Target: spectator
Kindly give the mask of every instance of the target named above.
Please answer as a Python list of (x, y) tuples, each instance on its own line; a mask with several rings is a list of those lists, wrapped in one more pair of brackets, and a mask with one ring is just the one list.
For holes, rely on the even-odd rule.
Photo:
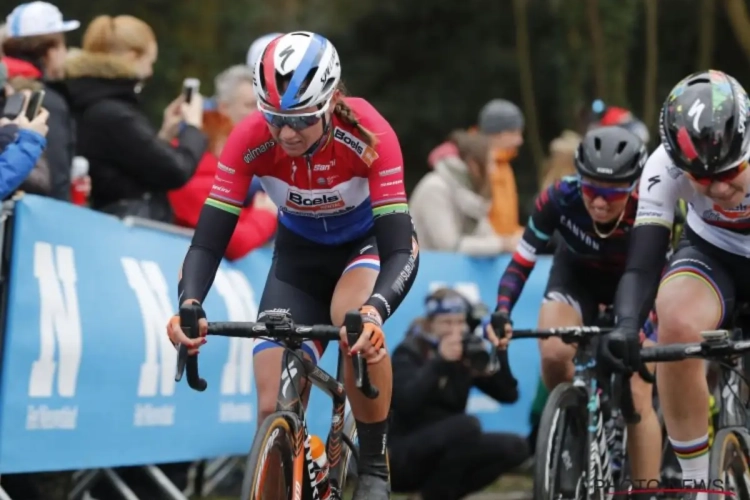
[(493, 231), (487, 216), (490, 205), (490, 187), (487, 181), (488, 171), (493, 166), (489, 139), (482, 135), (456, 130), (447, 143), (458, 151), (458, 156), (449, 155), (438, 160), (433, 171), (426, 174), (415, 188), (409, 201), (411, 213), (422, 249), (456, 251), (473, 255), (494, 255), (511, 250), (512, 241), (500, 237)]
[(258, 38), (252, 43), (247, 52), (246, 65), (252, 69), (255, 65), (255, 63), (268, 45), (274, 39), (284, 34), (277, 32), (275, 33), (269, 33)]
[(392, 483), (394, 491), (420, 491), (423, 500), (450, 500), (462, 498), (491, 484), (502, 474), (521, 464), (529, 455), (524, 437), (511, 434), (483, 432), (477, 418), (465, 413), (470, 389), (475, 386), (497, 401), (511, 403), (518, 399), (517, 382), (511, 372), (505, 350), (500, 357), (500, 369), (495, 371), (480, 370), (469, 362), (464, 352), (472, 312), (468, 300), (453, 290), (442, 287), (425, 298), (425, 316), (393, 353), (393, 390), (391, 432), (389, 436)]
[(572, 175), (576, 175), (575, 162), (575, 154), (581, 138), (577, 133), (569, 130), (565, 130), (555, 139), (550, 144), (550, 155), (545, 164), (543, 170), (543, 177), (540, 184), (540, 192), (547, 188), (555, 182), (566, 176)]
[(646, 146), (650, 139), (648, 127), (628, 110), (623, 108), (607, 106), (602, 100), (598, 99), (593, 102), (591, 107), (592, 115), (589, 125), (588, 130), (599, 127), (612, 125), (616, 126), (620, 126), (627, 129), (639, 137)]
[(25, 116), (25, 109), (15, 118), (11, 120), (6, 118), (0, 119), (0, 198), (5, 198), (12, 194), (23, 183), (39, 160), (46, 145), (46, 136), (48, 131), (47, 122), (49, 114), (43, 107), (41, 111), (31, 122)]
[(494, 99), (485, 105), (479, 113), (478, 130), (490, 138), (494, 156), (494, 167), (490, 171), (489, 179), (492, 193), (492, 203), (489, 213), (489, 220), (496, 233), (501, 236), (513, 238), (516, 244), (520, 238), (524, 229), (519, 225), (519, 204), (515, 176), (510, 163), (518, 154), (518, 149), (523, 143), (524, 116), (519, 108), (509, 101), (501, 99)]
[[(209, 140), (209, 146), (201, 161), (195, 174), (187, 184), (178, 190), (170, 191), (168, 195), (175, 217), (176, 224), (192, 228), (196, 227), (202, 206), (212, 187), (220, 153), (227, 138), (233, 127), (232, 120), (215, 111), (206, 111), (203, 118), (204, 128)], [(238, 223), (226, 252), (226, 257), (231, 260), (241, 258), (252, 250), (265, 244), (274, 234), (277, 226), (277, 209), (266, 193), (261, 192), (254, 197), (252, 206), (242, 209)]]
[(64, 21), (62, 14), (56, 6), (46, 2), (35, 1), (19, 5), (8, 15), (2, 47), (9, 69), (10, 77), (24, 76), (43, 82), (46, 93), (43, 106), (49, 111), (49, 132), (47, 136), (48, 143), (46, 156), (49, 166), (51, 181), (51, 197), (62, 200), (70, 200), (70, 172), (75, 149), (75, 126), (66, 100), (65, 87), (61, 81), (64, 76), (64, 63), (67, 51), (65, 33), (77, 29), (81, 24), (74, 20)]
[(215, 80), (216, 99), (218, 111), (229, 118), (235, 126), (249, 114), (257, 109), (257, 103), (253, 89), (253, 70), (244, 65), (237, 65), (229, 68), (218, 75)]
[[(78, 125), (78, 153), (89, 160), (92, 182), (91, 207), (120, 217), (135, 216), (170, 223), (173, 219), (166, 191), (181, 187), (189, 181), (206, 149), (207, 139), (202, 130), (202, 96), (196, 92), (188, 105), (180, 95), (166, 107), (161, 129), (157, 133), (139, 106), (139, 92), (144, 80), (151, 76), (157, 53), (157, 43), (151, 26), (132, 16), (105, 16), (94, 18), (84, 34), (82, 50), (70, 55), (66, 65), (72, 106)], [(169, 142), (175, 139), (177, 145), (173, 148)]]

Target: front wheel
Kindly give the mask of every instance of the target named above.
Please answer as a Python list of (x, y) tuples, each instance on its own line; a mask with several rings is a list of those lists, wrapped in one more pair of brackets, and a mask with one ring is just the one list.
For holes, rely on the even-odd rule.
[(585, 449), (587, 421), (587, 404), (585, 392), (569, 383), (560, 383), (550, 394), (545, 405), (540, 421), (536, 445), (534, 471), (534, 500), (541, 500), (563, 498), (579, 498), (585, 495), (581, 478), (586, 475), (587, 454)]
[(286, 418), (280, 414), (273, 414), (266, 418), (256, 433), (246, 466), (241, 495), (241, 500), (261, 500), (274, 499), (283, 500), (292, 498), (294, 456), (294, 452), (292, 431)]
[(750, 500), (750, 470), (748, 470), (747, 447), (743, 437), (731, 429), (720, 429), (715, 436), (709, 454), (709, 473), (710, 483), (707, 488), (710, 492), (708, 496), (710, 500), (725, 500), (729, 491), (734, 492), (739, 500)]

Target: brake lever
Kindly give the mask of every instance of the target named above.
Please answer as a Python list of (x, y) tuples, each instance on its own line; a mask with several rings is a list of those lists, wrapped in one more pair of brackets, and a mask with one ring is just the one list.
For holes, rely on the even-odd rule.
[[(207, 387), (207, 382), (199, 376), (199, 372), (198, 359), (197, 355), (189, 356), (187, 346), (181, 344), (178, 349), (177, 372), (175, 377), (175, 381), (181, 381), (184, 370), (187, 369), (187, 377), (188, 385), (193, 389), (200, 392), (205, 391)], [(188, 338), (195, 339), (199, 337), (199, 323), (198, 305), (192, 303), (182, 305), (179, 312), (181, 328)]]
[[(375, 386), (370, 383), (366, 361), (362, 357), (361, 353), (352, 354), (352, 359), (355, 381), (355, 385), (368, 399), (374, 399), (378, 397), (379, 391)], [(349, 345), (352, 346), (356, 343), (362, 331), (363, 325), (362, 319), (359, 312), (351, 311), (346, 313), (344, 320), (344, 325), (346, 332)]]

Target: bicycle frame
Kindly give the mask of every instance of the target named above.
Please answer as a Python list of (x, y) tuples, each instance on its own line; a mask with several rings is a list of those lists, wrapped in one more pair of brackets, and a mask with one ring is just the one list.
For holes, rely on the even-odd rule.
[(602, 408), (601, 390), (596, 365), (596, 359), (593, 346), (593, 337), (584, 337), (579, 342), (573, 359), (575, 370), (572, 385), (581, 389), (586, 393), (588, 416), (586, 435), (586, 447), (588, 459), (585, 469), (587, 490), (590, 498), (596, 494), (597, 485), (595, 480), (600, 479), (605, 485), (612, 484), (612, 471), (610, 466), (609, 449), (604, 428), (604, 422), (605, 414)]
[(343, 441), (342, 437), (345, 417), (346, 394), (343, 379), (342, 359), (340, 352), (336, 378), (332, 377), (326, 372), (303, 356), (303, 352), (299, 346), (287, 347), (283, 352), (281, 380), (277, 401), (276, 411), (285, 414), (289, 422), (294, 438), (294, 449), (293, 490), (301, 492), (303, 488), (303, 473), (308, 474), (313, 492), (313, 498), (319, 498), (319, 493), (316, 487), (311, 484), (315, 481), (310, 443), (310, 436), (308, 432), (304, 407), (300, 397), (302, 382), (305, 378), (332, 398), (333, 405), (331, 427), (326, 445), (331, 491), (331, 500), (340, 499), (342, 494), (341, 487), (337, 482), (342, 465), (341, 456)]

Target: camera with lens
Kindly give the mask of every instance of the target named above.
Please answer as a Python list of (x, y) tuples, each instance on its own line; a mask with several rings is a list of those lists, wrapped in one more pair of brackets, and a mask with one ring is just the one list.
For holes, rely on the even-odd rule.
[(463, 354), (462, 359), (474, 370), (480, 372), (486, 371), (490, 361), (490, 355), (480, 332), (476, 331), (481, 329), (482, 320), (489, 312), (487, 307), (482, 303), (471, 304), (467, 299), (467, 304), (468, 308), (466, 316), (466, 321), (468, 325), (468, 332), (463, 335), (462, 342)]

